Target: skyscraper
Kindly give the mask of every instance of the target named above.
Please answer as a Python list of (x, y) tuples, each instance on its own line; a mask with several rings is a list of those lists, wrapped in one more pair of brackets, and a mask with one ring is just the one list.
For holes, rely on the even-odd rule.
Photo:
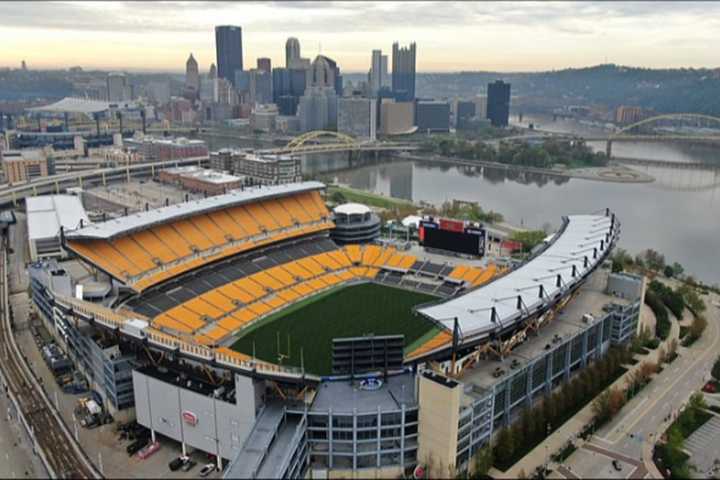
[(372, 50), (371, 61), (371, 66), (369, 78), (369, 92), (371, 96), (375, 96), (382, 86), (382, 54), (381, 50)]
[(330, 87), (334, 88), (337, 95), (342, 96), (342, 77), (340, 74), (340, 70), (337, 66), (336, 62), (328, 57), (322, 55), (318, 55), (312, 64), (312, 76), (311, 85), (321, 87)]
[(127, 80), (127, 78), (124, 73), (109, 73), (107, 79), (107, 97), (108, 101), (121, 101), (130, 100), (130, 89)]
[(217, 69), (215, 63), (212, 63), (209, 70), (208, 76), (210, 79), (214, 79), (217, 78)]
[(215, 26), (217, 66), (217, 73), (219, 78), (224, 78), (234, 85), (235, 79), (235, 71), (239, 70), (243, 70), (242, 35), (241, 27), (237, 26)]
[(400, 47), (396, 41), (393, 45), (392, 60), (392, 90), (395, 96), (398, 101), (411, 101), (415, 99), (416, 56), (416, 45), (413, 41), (408, 47)]
[(500, 80), (494, 82), (487, 85), (487, 117), (493, 126), (500, 127), (504, 127), (508, 125), (509, 115), (511, 85)]
[(301, 56), (300, 51), (300, 46), (299, 41), (296, 37), (291, 37), (287, 39), (285, 48), (286, 52), (286, 68), (293, 68), (294, 60), (299, 60)]
[(390, 80), (388, 72), (389, 72), (388, 67), (388, 55), (381, 55), (380, 64), (380, 88), (386, 87), (390, 89)]
[(200, 78), (198, 64), (191, 53), (186, 63), (185, 93), (185, 96), (190, 99), (194, 99), (198, 96), (200, 88)]
[(262, 70), (270, 74), (272, 69), (271, 66), (271, 59), (266, 57), (261, 57), (257, 59), (257, 69)]

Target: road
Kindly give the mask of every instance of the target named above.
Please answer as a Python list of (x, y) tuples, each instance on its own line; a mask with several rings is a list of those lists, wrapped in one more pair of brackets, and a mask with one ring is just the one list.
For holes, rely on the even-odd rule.
[[(565, 463), (573, 472), (579, 472), (579, 477), (590, 476), (590, 472), (601, 472), (616, 459), (632, 467), (631, 478), (643, 478), (649, 471), (650, 477), (658, 477), (659, 473), (652, 462), (652, 449), (657, 437), (665, 431), (677, 413), (693, 393), (699, 390), (709, 377), (709, 373), (713, 363), (720, 350), (720, 310), (712, 304), (718, 301), (718, 295), (710, 293), (706, 298), (708, 326), (702, 337), (689, 348), (679, 347), (677, 352), (681, 355), (673, 362), (665, 367), (640, 394), (630, 401), (616, 418), (597, 432), (589, 443), (577, 452), (592, 451), (597, 455), (589, 456), (583, 453), (572, 455)], [(673, 322), (673, 335), (677, 335), (679, 329), (677, 322)]]

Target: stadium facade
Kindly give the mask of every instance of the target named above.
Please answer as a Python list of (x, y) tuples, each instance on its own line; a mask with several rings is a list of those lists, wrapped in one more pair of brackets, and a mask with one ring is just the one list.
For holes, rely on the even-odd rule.
[[(522, 410), (617, 345), (626, 344), (636, 331), (645, 286), (642, 277), (609, 273), (603, 265), (620, 234), (620, 223), (611, 212), (564, 217), (561, 229), (520, 266), (507, 270), (487, 263), (482, 267), (417, 255), (370, 243), (337, 246), (330, 238), (334, 223), (319, 193), (325, 186), (314, 181), (253, 188), (146, 212), (62, 232), (62, 243), (78, 260), (38, 262), (30, 266), (32, 297), (38, 313), (117, 418), (135, 418), (156, 435), (180, 442), (183, 450), (196, 449), (217, 455), (227, 477), (293, 478), (307, 475), (335, 477), (393, 477), (410, 472), (416, 465), (432, 465), (436, 473), (472, 469), (472, 455), (490, 440), (494, 430), (513, 421)], [(273, 362), (231, 349), (236, 339), (289, 308), (343, 286), (371, 282), (431, 294), (439, 299), (414, 309), (417, 318), (432, 322), (433, 330), (404, 349), (401, 362), (380, 372), (323, 376), (283, 361), (278, 334), (278, 360)]]

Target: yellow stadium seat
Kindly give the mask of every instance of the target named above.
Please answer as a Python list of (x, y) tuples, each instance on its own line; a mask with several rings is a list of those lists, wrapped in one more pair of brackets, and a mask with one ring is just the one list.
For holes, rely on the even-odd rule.
[(188, 219), (197, 229), (207, 236), (212, 243), (216, 246), (223, 245), (227, 243), (226, 233), (216, 224), (212, 220), (208, 215), (197, 215), (199, 216), (192, 217)]
[(253, 311), (257, 316), (261, 316), (271, 311), (272, 310), (270, 306), (261, 301), (257, 301), (247, 306), (247, 308)]
[(450, 278), (461, 280), (467, 271), (469, 267), (462, 265), (458, 265), (452, 270), (448, 276)]
[(470, 267), (462, 277), (464, 281), (471, 283), (482, 273), (482, 270), (477, 268), (471, 267)]
[(213, 243), (187, 219), (172, 222), (171, 226), (185, 239), (187, 243), (195, 247), (197, 250), (202, 251), (206, 250), (212, 247)]
[(264, 271), (260, 271), (250, 276), (252, 280), (259, 284), (267, 290), (268, 287), (274, 290), (279, 290), (284, 286), (277, 280)]
[(192, 251), (189, 243), (178, 234), (176, 230), (166, 223), (153, 227), (153, 232), (157, 234), (158, 238), (165, 244), (175, 253), (176, 257), (180, 258), (192, 254)]
[(352, 263), (357, 264), (361, 262), (362, 257), (362, 253), (361, 249), (359, 245), (349, 245), (344, 248), (346, 254)]

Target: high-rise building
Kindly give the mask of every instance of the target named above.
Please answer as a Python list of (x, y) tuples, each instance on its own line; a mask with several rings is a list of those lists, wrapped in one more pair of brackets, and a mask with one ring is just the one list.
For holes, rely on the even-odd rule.
[(305, 94), (305, 90), (312, 84), (308, 80), (308, 72), (311, 70), (299, 69), (290, 69), (290, 94), (298, 97), (298, 98)]
[(285, 48), (286, 54), (286, 68), (294, 68), (294, 60), (298, 60), (301, 58), (300, 49), (300, 44), (298, 39), (294, 37), (289, 37), (286, 42)]
[(382, 86), (382, 54), (381, 50), (372, 50), (371, 61), (371, 66), (369, 74), (369, 92), (371, 96), (375, 96)]
[(340, 74), (340, 70), (337, 66), (336, 62), (328, 57), (322, 55), (318, 55), (312, 65), (312, 76), (311, 85), (315, 87), (331, 87), (335, 89), (336, 95), (342, 95), (342, 77)]
[(467, 127), (468, 123), (472, 118), (476, 116), (476, 104), (472, 101), (461, 101), (457, 101), (455, 109), (455, 118), (456, 128), (463, 129)]
[(385, 87), (390, 88), (391, 84), (390, 79), (388, 67), (388, 55), (381, 55), (380, 62), (380, 89)]
[(128, 84), (127, 77), (122, 73), (109, 73), (107, 79), (107, 89), (108, 101), (123, 101), (130, 100), (131, 95), (130, 88)]
[(250, 91), (251, 77), (251, 72), (249, 71), (240, 70), (235, 72), (234, 79), (234, 85), (235, 89), (240, 96), (249, 95)]
[(475, 105), (475, 116), (479, 118), (486, 119), (487, 117), (487, 96), (479, 95), (473, 98)]
[(185, 96), (191, 99), (197, 98), (200, 88), (200, 78), (198, 64), (191, 53), (186, 63)]
[(278, 104), (278, 99), (282, 96), (286, 96), (291, 94), (290, 89), (290, 70), (286, 68), (274, 68), (272, 71), (272, 82), (273, 102)]
[(337, 107), (338, 101), (335, 89), (330, 86), (312, 86), (307, 88), (305, 93), (300, 99), (297, 112), (300, 122), (300, 130), (304, 132), (316, 130), (332, 130), (336, 128), (337, 124)]
[(257, 59), (257, 69), (262, 70), (270, 74), (272, 69), (271, 66), (271, 59), (266, 57), (261, 57)]
[(400, 47), (396, 41), (393, 45), (392, 60), (392, 90), (395, 96), (398, 101), (411, 101), (415, 99), (416, 56), (416, 45), (413, 41), (409, 47)]
[(234, 85), (235, 79), (235, 72), (243, 69), (242, 34), (241, 26), (215, 26), (217, 66), (217, 74), (219, 78), (223, 78)]
[(508, 125), (509, 119), (510, 95), (511, 89), (511, 85), (500, 80), (494, 82), (487, 85), (487, 117), (493, 126), (500, 127), (504, 127)]
[(375, 99), (359, 97), (348, 97), (338, 99), (338, 111), (337, 128), (338, 132), (344, 133), (356, 137), (366, 139), (375, 139)]
[(251, 69), (250, 74), (249, 99), (249, 103), (254, 104), (267, 104), (272, 103), (272, 75), (267, 71), (260, 69)]
[(215, 63), (212, 63), (209, 70), (208, 76), (210, 79), (214, 79), (217, 78), (217, 69)]
[(435, 101), (417, 101), (415, 111), (415, 122), (420, 132), (449, 132), (450, 110), (450, 106), (447, 102)]
[(630, 124), (638, 122), (643, 119), (643, 112), (642, 107), (621, 105), (616, 108), (615, 115), (615, 119), (616, 123), (621, 124)]
[(414, 125), (414, 112), (415, 102), (396, 102), (390, 99), (384, 99), (381, 105), (381, 125), (382, 133), (386, 135), (410, 134), (418, 129)]

